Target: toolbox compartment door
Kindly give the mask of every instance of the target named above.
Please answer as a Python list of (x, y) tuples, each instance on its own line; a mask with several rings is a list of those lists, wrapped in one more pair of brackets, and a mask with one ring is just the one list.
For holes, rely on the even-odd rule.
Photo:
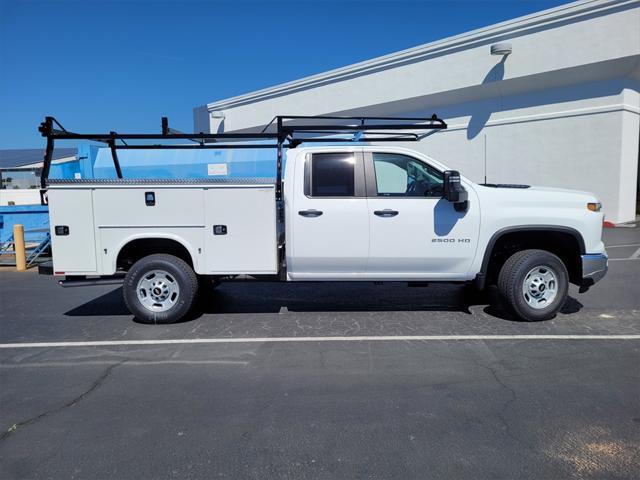
[(276, 210), (275, 191), (274, 186), (251, 186), (231, 187), (212, 188), (205, 190), (205, 214), (206, 218), (205, 237), (207, 274), (277, 274)]
[(88, 274), (96, 272), (96, 255), (92, 189), (79, 189), (61, 188), (59, 189), (50, 189), (48, 193), (50, 223), (53, 258), (54, 272), (63, 272), (67, 275), (72, 274)]

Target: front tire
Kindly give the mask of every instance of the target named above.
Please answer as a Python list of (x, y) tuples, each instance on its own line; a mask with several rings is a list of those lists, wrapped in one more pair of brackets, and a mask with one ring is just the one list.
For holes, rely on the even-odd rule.
[(180, 258), (166, 254), (153, 254), (138, 260), (126, 274), (123, 286), (124, 300), (129, 310), (143, 323), (156, 324), (168, 324), (177, 322), (185, 316), (193, 307), (198, 291), (198, 279), (192, 268)]
[(526, 321), (541, 321), (553, 318), (565, 303), (568, 291), (568, 272), (563, 262), (555, 255), (547, 251), (530, 249), (518, 252), (512, 255), (505, 263), (500, 272), (498, 280), (498, 289), (509, 310), (519, 318)]

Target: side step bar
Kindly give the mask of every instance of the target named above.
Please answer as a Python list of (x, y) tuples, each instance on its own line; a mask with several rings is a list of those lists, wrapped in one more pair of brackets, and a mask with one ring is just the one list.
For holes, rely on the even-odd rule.
[(58, 282), (61, 286), (66, 288), (71, 287), (94, 286), (99, 285), (117, 285), (123, 283), (124, 279), (124, 275), (115, 275), (113, 276), (92, 278), (88, 278), (84, 276), (66, 276), (64, 280), (59, 280)]

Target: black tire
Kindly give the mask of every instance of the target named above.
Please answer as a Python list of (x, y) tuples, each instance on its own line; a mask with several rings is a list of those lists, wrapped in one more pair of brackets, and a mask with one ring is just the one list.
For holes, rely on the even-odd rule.
[[(123, 286), (124, 300), (129, 310), (143, 323), (156, 324), (168, 324), (177, 322), (185, 316), (192, 308), (196, 300), (198, 289), (198, 279), (194, 271), (186, 262), (179, 258), (168, 254), (153, 254), (138, 260), (126, 274)], [(170, 306), (165, 311), (154, 311), (144, 305), (138, 296), (138, 287), (141, 281), (146, 275), (150, 275), (154, 271), (161, 271), (166, 273), (168, 279), (174, 280), (177, 287), (177, 292)]]
[[(498, 280), (498, 289), (509, 310), (520, 319), (527, 321), (541, 321), (553, 318), (565, 303), (567, 297), (569, 280), (567, 269), (563, 262), (555, 255), (547, 251), (531, 249), (518, 252), (509, 257), (501, 269)], [(554, 280), (536, 285), (536, 277), (538, 272), (534, 272), (525, 286), (525, 280), (530, 272), (537, 268), (544, 276), (549, 270)], [(550, 288), (555, 288), (555, 295), (549, 299), (544, 299), (544, 292), (548, 292)]]

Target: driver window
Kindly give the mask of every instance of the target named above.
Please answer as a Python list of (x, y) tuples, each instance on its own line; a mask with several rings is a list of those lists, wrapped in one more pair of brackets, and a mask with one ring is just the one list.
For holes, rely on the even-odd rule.
[(430, 166), (409, 156), (390, 153), (373, 153), (373, 158), (378, 196), (391, 197), (441, 197), (443, 193), (443, 174)]

